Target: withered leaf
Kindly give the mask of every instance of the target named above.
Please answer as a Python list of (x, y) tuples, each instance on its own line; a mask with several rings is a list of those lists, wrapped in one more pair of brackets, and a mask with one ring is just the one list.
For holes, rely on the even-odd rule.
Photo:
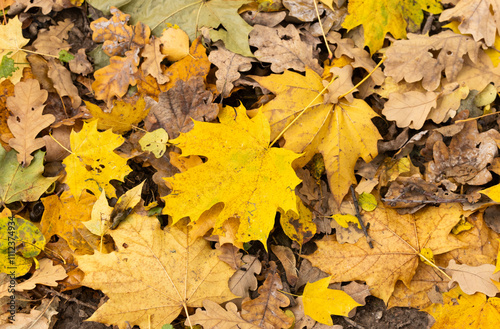
[(62, 65), (57, 62), (52, 58), (48, 63), (48, 77), (52, 80), (54, 87), (57, 91), (60, 97), (68, 96), (71, 100), (73, 108), (78, 108), (82, 102), (77, 88), (73, 83), (70, 72)]
[(176, 82), (175, 86), (165, 92), (160, 93), (159, 100), (156, 104), (152, 106), (147, 120), (157, 121), (161, 127), (165, 129), (171, 139), (178, 137), (181, 132), (185, 133), (191, 130), (194, 125), (192, 120), (209, 122), (215, 119), (218, 113), (218, 105), (212, 103), (213, 96), (210, 91), (206, 90), (203, 79), (199, 77), (194, 77), (187, 81), (179, 80)]
[(51, 26), (48, 30), (44, 29), (40, 30), (38, 33), (37, 39), (33, 42), (33, 46), (35, 47), (38, 52), (42, 53), (42, 55), (48, 54), (49, 55), (57, 56), (61, 50), (69, 50), (71, 47), (69, 43), (64, 39), (68, 39), (69, 30), (70, 32), (74, 25), (69, 17), (63, 21), (59, 22), (56, 26)]

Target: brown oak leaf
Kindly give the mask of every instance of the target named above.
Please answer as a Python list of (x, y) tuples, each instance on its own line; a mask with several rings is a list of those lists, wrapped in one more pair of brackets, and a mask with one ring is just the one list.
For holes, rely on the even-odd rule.
[(57, 62), (53, 58), (48, 61), (48, 76), (53, 81), (53, 85), (60, 97), (68, 96), (71, 100), (73, 109), (75, 109), (79, 107), (82, 101), (79, 95), (78, 89), (77, 89), (72, 80), (70, 71), (65, 67)]
[(48, 30), (42, 29), (38, 32), (37, 39), (32, 43), (36, 50), (44, 55), (46, 54), (55, 56), (59, 56), (59, 52), (62, 50), (69, 50), (72, 46), (64, 39), (67, 39), (69, 31), (74, 27), (74, 23), (72, 23), (70, 18), (68, 18), (63, 21), (60, 21), (57, 25), (51, 26)]

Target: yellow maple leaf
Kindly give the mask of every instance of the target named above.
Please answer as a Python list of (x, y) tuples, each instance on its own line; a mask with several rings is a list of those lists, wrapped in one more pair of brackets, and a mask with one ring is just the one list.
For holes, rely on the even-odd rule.
[(88, 320), (117, 325), (121, 329), (126, 328), (128, 323), (132, 326), (137, 325), (143, 328), (160, 328), (163, 324), (172, 322), (186, 307), (201, 307), (203, 300), (208, 299), (219, 304), (236, 297), (229, 290), (228, 281), (234, 272), (229, 265), (218, 259), (222, 251), (212, 249), (209, 242), (201, 238), (194, 240), (186, 230), (186, 223), (161, 230), (157, 218), (132, 214), (120, 225), (120, 229), (110, 231), (119, 251), (108, 254), (102, 254), (98, 252), (91, 256), (78, 256), (79, 268), (86, 274), (82, 284), (103, 291), (110, 299), (93, 314)]
[(301, 182), (290, 165), (299, 155), (285, 149), (269, 148), (270, 125), (261, 113), (249, 120), (242, 105), (236, 108), (226, 107), (219, 114), (220, 124), (208, 123), (195, 121), (193, 130), (169, 142), (182, 149), (182, 156), (197, 155), (207, 157), (208, 161), (165, 180), (172, 186), (172, 193), (164, 198), (165, 202), (164, 212), (172, 216), (174, 223), (188, 215), (195, 223), (203, 213), (219, 202), (224, 202), (224, 207), (216, 220), (214, 234), (223, 234), (223, 223), (231, 217), (239, 217), (238, 241), (243, 242), (258, 240), (266, 246), (267, 237), (274, 226), (275, 216), (277, 209), (297, 211), (294, 189)]
[(328, 289), (329, 282), (332, 277), (326, 277), (315, 282), (306, 284), (303, 294), (304, 313), (320, 323), (332, 326), (333, 322), (330, 315), (348, 316), (349, 312), (356, 307), (361, 305), (345, 292), (340, 290)]
[(149, 108), (146, 108), (146, 101), (141, 97), (136, 101), (118, 100), (114, 100), (111, 108), (111, 112), (104, 112), (99, 106), (86, 101), (85, 103), (93, 118), (91, 121), (98, 120), (97, 129), (102, 130), (112, 129), (113, 132), (117, 134), (123, 134), (131, 130), (133, 125), (136, 125), (144, 119), (149, 112)]
[(370, 286), (373, 295), (382, 299), (387, 303), (398, 280), (409, 286), (419, 263), (419, 255), (424, 248), (429, 248), (435, 256), (467, 245), (449, 233), (459, 220), (462, 213), (461, 206), (457, 204), (444, 204), (439, 207), (426, 208), (413, 215), (399, 215), (394, 209), (385, 208), (381, 203), (374, 211), (363, 213), (364, 220), (370, 225), (368, 233), (375, 248), (371, 248), (365, 239), (360, 239), (356, 244), (341, 244), (330, 236), (317, 242), (318, 249), (314, 254), (304, 257), (311, 261), (313, 265), (332, 275), (331, 282), (338, 282), (356, 280), (363, 280)]
[[(294, 163), (298, 166), (304, 166), (317, 153), (322, 153), (324, 160), (329, 184), (335, 200), (339, 205), (352, 184), (356, 182), (354, 175), (354, 166), (360, 156), (367, 162), (371, 161), (377, 154), (377, 140), (382, 137), (370, 119), (378, 115), (363, 100), (355, 99), (350, 103), (342, 99), (336, 104), (323, 104), (323, 96), (319, 96), (317, 100), (283, 135), (286, 141), (284, 147), (298, 153), (306, 153), (303, 158)], [(269, 119), (271, 127), (271, 139), (275, 138), (289, 124), (294, 120), (295, 116), (305, 108), (323, 89), (323, 79), (313, 71), (306, 68), (306, 76), (286, 70), (282, 75), (273, 74), (267, 77), (252, 76), (259, 84), (276, 94), (276, 98), (264, 105), (262, 111)]]
[[(17, 63), (26, 63), (27, 66), (26, 53), (21, 48), (29, 42), (29, 39), (25, 39), (22, 34), (22, 24), (17, 16), (9, 20), (8, 24), (4, 25), (0, 25), (0, 62), (5, 55)], [(23, 69), (17, 69), (8, 79), (14, 84), (20, 81), (23, 74)], [(0, 83), (3, 82), (6, 78), (0, 78)]]
[(473, 329), (488, 328), (498, 328), (500, 325), (500, 298), (495, 297), (487, 299), (485, 295), (481, 293), (477, 293), (473, 295), (466, 295), (459, 286), (443, 294), (444, 300), (444, 304), (436, 303), (423, 310), (435, 318), (436, 321), (431, 329), (438, 329), (457, 328), (464, 327), (465, 323), (467, 328)]
[(441, 4), (436, 0), (372, 0), (368, 1), (364, 0), (354, 0), (348, 2), (348, 10), (349, 14), (341, 26), (349, 30), (361, 25), (363, 25), (365, 43), (369, 48), (372, 55), (382, 47), (386, 33), (391, 33), (394, 38), (399, 39), (405, 38), (407, 27), (411, 31), (415, 32), (422, 22), (424, 17), (423, 10), (427, 11), (433, 14), (439, 14), (442, 10)]
[(67, 176), (65, 181), (68, 185), (72, 193), (78, 202), (80, 195), (84, 189), (88, 189), (96, 195), (100, 195), (102, 189), (106, 191), (106, 195), (112, 197), (116, 196), (114, 187), (109, 182), (113, 179), (123, 181), (124, 177), (132, 171), (127, 165), (127, 159), (121, 157), (112, 151), (122, 144), (124, 139), (121, 135), (113, 134), (110, 129), (102, 133), (97, 131), (97, 120), (84, 125), (81, 131), (77, 133), (73, 131), (71, 132), (70, 139), (72, 154), (63, 160), (63, 163), (66, 167)]

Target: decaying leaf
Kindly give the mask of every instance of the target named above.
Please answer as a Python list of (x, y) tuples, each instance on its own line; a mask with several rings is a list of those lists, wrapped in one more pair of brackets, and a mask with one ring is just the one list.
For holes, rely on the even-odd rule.
[(290, 24), (285, 27), (279, 26), (273, 28), (260, 25), (256, 25), (250, 34), (249, 44), (260, 49), (255, 52), (255, 56), (261, 61), (271, 63), (271, 70), (276, 73), (280, 73), (290, 68), (302, 72), (308, 67), (320, 74), (322, 70), (314, 56), (314, 50), (312, 46), (301, 40), (299, 32), (294, 26)]
[(292, 250), (286, 246), (276, 245), (272, 245), (271, 248), (272, 252), (276, 255), (284, 268), (287, 280), (290, 285), (294, 287), (297, 282), (298, 278), (298, 271), (296, 267), (296, 261), (295, 256)]
[(198, 77), (193, 77), (186, 81), (178, 80), (174, 86), (165, 92), (160, 93), (159, 101), (153, 103), (147, 120), (158, 123), (160, 127), (166, 130), (170, 138), (177, 138), (180, 133), (188, 133), (193, 127), (193, 120), (202, 121), (213, 121), (217, 116), (219, 106), (212, 103), (213, 97), (212, 93), (206, 89), (203, 79)]
[[(26, 63), (26, 53), (21, 48), (29, 42), (29, 39), (25, 39), (22, 34), (22, 24), (17, 16), (15, 16), (5, 25), (0, 25), (0, 59), (9, 54), (8, 57), (14, 61), (14, 63)], [(17, 69), (8, 79), (14, 84), (20, 81), (23, 74), (22, 69)], [(6, 78), (0, 76), (0, 82), (3, 82)]]
[[(205, 311), (198, 308), (195, 314), (190, 317), (191, 324), (198, 324), (202, 325), (204, 329), (233, 329), (237, 328), (244, 329), (257, 329), (263, 327), (248, 322), (242, 318), (235, 304), (230, 302), (225, 305), (225, 309), (215, 302), (208, 300), (203, 300), (203, 306)], [(185, 325), (189, 325), (188, 319)]]
[(159, 222), (156, 217), (147, 217), (137, 214), (132, 214), (120, 225), (120, 229), (110, 231), (118, 250), (109, 254), (102, 254), (98, 252), (91, 256), (78, 256), (79, 268), (85, 272), (84, 285), (103, 291), (110, 299), (94, 313), (89, 320), (110, 324), (117, 324), (120, 329), (126, 328), (127, 323), (146, 328), (150, 324), (153, 329), (173, 321), (185, 307), (201, 307), (203, 300), (208, 299), (219, 304), (235, 297), (229, 290), (227, 282), (233, 271), (229, 266), (218, 258), (220, 251), (211, 249), (210, 243), (201, 238), (193, 241), (184, 223), (161, 230)]
[(58, 63), (52, 58), (48, 63), (48, 75), (52, 80), (54, 88), (56, 89), (60, 97), (69, 96), (72, 102), (72, 107), (76, 109), (81, 105), (81, 99), (78, 90), (74, 84), (71, 77), (71, 73), (62, 65)]
[(240, 269), (237, 270), (229, 280), (229, 287), (232, 293), (236, 295), (244, 298), (250, 295), (250, 290), (256, 290), (258, 286), (258, 283), (255, 275), (260, 273), (262, 268), (261, 263), (257, 257), (249, 255), (245, 255), (243, 258), (243, 263)]
[(17, 158), (19, 162), (25, 167), (29, 165), (33, 159), (32, 152), (45, 146), (44, 139), (36, 137), (40, 131), (49, 126), (56, 118), (50, 114), (43, 114), (44, 104), (48, 95), (47, 91), (41, 89), (37, 80), (30, 79), (26, 81), (17, 83), (14, 89), (16, 95), (7, 99), (7, 107), (12, 113), (7, 122), (10, 130), (14, 136), (9, 142), (9, 145), (18, 152)]
[(99, 18), (91, 23), (90, 26), (93, 32), (92, 39), (96, 42), (104, 42), (102, 46), (103, 51), (109, 56), (122, 56), (126, 54), (126, 52), (135, 49), (140, 49), (149, 43), (149, 37), (151, 32), (149, 27), (139, 21), (134, 27), (128, 25), (128, 21), (130, 20), (130, 15), (125, 14), (115, 7), (111, 7), (109, 12), (113, 15), (109, 20), (104, 17)]
[(42, 29), (38, 32), (37, 37), (33, 44), (37, 51), (41, 53), (41, 55), (46, 55), (59, 56), (59, 52), (62, 50), (70, 51), (71, 45), (64, 39), (67, 39), (69, 33), (74, 26), (74, 24), (69, 17), (56, 25), (52, 26), (48, 29)]
[[(274, 225), (275, 214), (278, 207), (286, 211), (290, 210), (297, 211), (294, 190), (296, 185), (300, 183), (291, 166), (291, 162), (299, 156), (289, 150), (269, 148), (269, 125), (263, 114), (257, 114), (252, 120), (247, 117), (244, 106), (238, 108), (226, 107), (219, 114), (220, 124), (206, 123), (195, 121), (193, 130), (169, 142), (183, 150), (182, 156), (197, 155), (208, 157), (208, 161), (185, 172), (165, 179), (172, 187), (173, 192), (164, 198), (165, 202), (164, 213), (170, 214), (175, 222), (188, 215), (195, 223), (203, 213), (219, 202), (224, 202), (224, 208), (218, 217), (214, 227), (214, 234), (224, 234), (222, 227), (225, 221), (232, 217), (240, 217), (237, 241), (244, 242), (258, 239), (266, 247), (268, 234)], [(239, 188), (235, 189), (235, 183)]]
[(451, 287), (453, 282), (457, 282), (463, 292), (469, 295), (473, 295), (477, 292), (481, 292), (490, 297), (495, 297), (498, 292), (500, 292), (496, 285), (491, 281), (496, 281), (497, 283), (500, 277), (500, 273), (494, 274), (495, 269), (495, 265), (489, 264), (484, 264), (475, 267), (464, 264), (459, 265), (453, 260), (451, 260), (446, 270), (452, 277), (452, 281), (449, 284)]
[(293, 324), (293, 319), (287, 316), (281, 309), (281, 307), (285, 307), (289, 305), (290, 301), (284, 294), (278, 291), (279, 290), (284, 289), (275, 263), (271, 261), (266, 279), (263, 285), (258, 290), (260, 296), (252, 300), (248, 298), (245, 299), (242, 304), (242, 318), (251, 323), (263, 328), (269, 329), (276, 328), (288, 328)]
[(144, 71), (144, 74), (153, 76), (159, 84), (163, 84), (169, 81), (168, 77), (164, 75), (164, 65), (161, 64), (162, 60), (168, 56), (161, 52), (162, 41), (158, 38), (152, 37), (152, 41), (145, 45), (142, 55), (145, 59), (141, 66), (142, 71)]

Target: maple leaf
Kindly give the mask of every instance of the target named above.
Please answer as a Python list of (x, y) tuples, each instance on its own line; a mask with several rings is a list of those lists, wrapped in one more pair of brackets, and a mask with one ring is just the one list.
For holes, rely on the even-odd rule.
[(7, 106), (13, 115), (8, 118), (7, 122), (10, 130), (14, 136), (9, 142), (9, 145), (18, 152), (17, 159), (24, 167), (28, 166), (33, 158), (32, 152), (45, 146), (45, 141), (41, 138), (36, 138), (39, 132), (54, 122), (55, 118), (52, 114), (42, 114), (44, 107), (43, 103), (46, 101), (48, 94), (46, 90), (41, 89), (37, 80), (30, 79), (26, 81), (17, 83), (14, 88), (15, 95), (7, 99)]
[(373, 0), (369, 1), (359, 0), (355, 0), (348, 3), (348, 15), (341, 26), (349, 30), (363, 24), (364, 36), (364, 45), (368, 46), (372, 55), (382, 47), (386, 33), (391, 33), (394, 38), (401, 39), (406, 37), (407, 26), (410, 31), (414, 31), (420, 26), (424, 16), (422, 10), (428, 11), (433, 14), (439, 14), (443, 9), (437, 0), (417, 0), (419, 1), (405, 0), (401, 1), (397, 0)]
[(291, 24), (285, 27), (279, 26), (273, 28), (261, 25), (256, 25), (250, 34), (249, 45), (259, 48), (254, 54), (260, 61), (272, 63), (271, 70), (276, 73), (280, 73), (290, 68), (303, 72), (307, 66), (319, 74), (323, 71), (313, 54), (313, 46), (301, 40), (299, 33), (296, 27)]
[(500, 298), (495, 297), (487, 299), (485, 295), (481, 293), (477, 293), (471, 296), (467, 295), (457, 287), (443, 294), (444, 300), (444, 304), (438, 303), (432, 305), (423, 310), (434, 317), (436, 321), (432, 328), (434, 329), (457, 328), (467, 324), (467, 328), (475, 329), (486, 328), (492, 328), (497, 327), (500, 323)]
[[(263, 114), (258, 114), (252, 119), (248, 118), (242, 105), (236, 108), (226, 107), (219, 114), (220, 125), (195, 121), (193, 130), (169, 142), (182, 149), (182, 156), (197, 155), (207, 157), (208, 161), (185, 172), (165, 179), (172, 187), (172, 193), (164, 198), (165, 202), (164, 212), (172, 216), (174, 223), (188, 215), (195, 223), (204, 212), (219, 202), (224, 202), (224, 208), (217, 218), (213, 234), (220, 234), (224, 223), (228, 218), (235, 217), (240, 219), (238, 234), (238, 241), (243, 242), (259, 239), (265, 247), (269, 233), (273, 227), (275, 215), (278, 208), (296, 211), (294, 188), (300, 183), (291, 166), (291, 162), (299, 156), (285, 149), (269, 148), (269, 125)], [(205, 143), (210, 139), (210, 144)]]
[(114, 153), (113, 150), (122, 144), (125, 139), (120, 135), (115, 134), (108, 130), (101, 133), (97, 131), (97, 120), (83, 125), (81, 132), (72, 131), (70, 137), (72, 154), (63, 160), (67, 172), (66, 181), (74, 197), (78, 201), (83, 190), (88, 189), (96, 195), (100, 195), (102, 188), (110, 198), (115, 196), (115, 190), (109, 181), (113, 179), (122, 181), (126, 175), (132, 171), (126, 164), (127, 160)]
[(110, 324), (117, 324), (120, 329), (124, 329), (127, 321), (131, 326), (136, 325), (146, 328), (150, 324), (152, 328), (157, 328), (174, 320), (186, 307), (201, 307), (203, 299), (209, 299), (219, 304), (235, 297), (229, 290), (227, 282), (234, 271), (217, 257), (221, 252), (210, 247), (210, 243), (201, 237), (193, 241), (184, 224), (161, 230), (157, 218), (132, 214), (120, 225), (120, 229), (109, 231), (119, 250), (108, 254), (102, 254), (98, 252), (91, 256), (77, 256), (79, 268), (86, 273), (82, 284), (103, 291), (110, 299), (93, 314), (89, 320)]
[[(26, 54), (21, 48), (26, 45), (29, 41), (29, 39), (25, 39), (22, 35), (22, 24), (17, 16), (9, 20), (8, 24), (0, 26), (0, 57), (1, 59), (9, 53), (12, 53), (8, 57), (12, 59), (16, 63), (26, 63)], [(8, 79), (14, 84), (20, 81), (23, 74), (22, 70), (16, 70)], [(0, 82), (4, 82), (5, 78), (0, 78)]]
[(142, 121), (149, 113), (149, 108), (146, 108), (146, 103), (143, 97), (136, 99), (113, 100), (113, 104), (109, 111), (103, 111), (99, 106), (86, 101), (85, 102), (87, 108), (92, 115), (94, 119), (87, 122), (97, 121), (97, 129), (104, 130), (112, 129), (113, 132), (117, 134), (123, 134), (127, 132)]
[(494, 45), (497, 30), (500, 26), (500, 3), (496, 0), (463, 0), (456, 3), (455, 7), (443, 11), (439, 18), (440, 22), (451, 20), (457, 20), (461, 23), (458, 25), (458, 29), (461, 33), (472, 35), (475, 41), (478, 41), (484, 39), (486, 45), (490, 47)]
[[(385, 67), (385, 74), (394, 78), (395, 82), (399, 82), (403, 79), (410, 83), (422, 80), (422, 86), (429, 91), (435, 90), (439, 86), (441, 79), (441, 73), (444, 69), (448, 82), (458, 81), (458, 74), (462, 70), (466, 53), (469, 59), (474, 63), (478, 61), (478, 56), (479, 46), (471, 37), (454, 33), (451, 31), (444, 31), (430, 37), (424, 35), (412, 34), (408, 35), (409, 40), (401, 40), (395, 41), (393, 45), (389, 47), (386, 54), (387, 59), (384, 63)], [(437, 55), (433, 55), (437, 51), (439, 51)]]
[(285, 307), (289, 305), (290, 301), (284, 294), (280, 292), (283, 287), (276, 264), (271, 261), (269, 263), (270, 267), (268, 271), (266, 279), (261, 287), (258, 290), (260, 296), (252, 300), (246, 297), (242, 304), (242, 318), (249, 322), (266, 329), (277, 328), (290, 328), (293, 322), (292, 318), (287, 316), (281, 309), (281, 307)]
[(108, 104), (109, 107), (114, 96), (120, 97), (124, 96), (128, 89), (129, 85), (135, 85), (137, 82), (135, 75), (138, 71), (137, 67), (139, 63), (139, 55), (138, 57), (139, 48), (125, 52), (125, 57), (114, 56), (110, 58), (110, 63), (109, 65), (98, 70), (94, 74), (95, 80), (92, 84), (92, 88), (95, 93), (95, 98), (101, 100), (105, 100)]
[(93, 32), (92, 39), (96, 42), (104, 42), (101, 49), (109, 56), (123, 56), (128, 51), (138, 48), (142, 48), (149, 43), (150, 31), (149, 27), (139, 21), (133, 28), (127, 24), (130, 19), (130, 15), (125, 14), (113, 6), (109, 9), (112, 16), (109, 20), (104, 17), (99, 18), (91, 23), (90, 26)]
[(302, 300), (304, 304), (304, 313), (318, 322), (332, 326), (333, 322), (330, 315), (348, 316), (349, 312), (356, 307), (361, 305), (346, 293), (340, 290), (328, 289), (329, 282), (332, 277), (327, 277), (312, 283), (307, 283), (304, 289)]
[[(376, 128), (370, 120), (377, 115), (364, 101), (355, 98), (351, 104), (342, 99), (337, 105), (323, 104), (323, 96), (319, 96), (316, 101), (283, 135), (286, 142), (284, 147), (298, 153), (304, 152), (305, 155), (296, 166), (303, 166), (317, 153), (321, 153), (324, 158), (329, 185), (336, 202), (340, 204), (352, 184), (356, 182), (354, 175), (354, 165), (360, 156), (367, 162), (371, 161), (377, 154), (377, 140), (381, 138)], [(289, 71), (281, 75), (271, 75), (267, 77), (252, 76), (259, 84), (276, 94), (276, 98), (264, 105), (261, 111), (268, 117), (271, 127), (271, 139), (275, 138), (295, 117), (299, 113), (315, 99), (323, 88), (322, 78), (307, 67), (305, 76)]]
[(44, 152), (40, 151), (36, 152), (33, 160), (28, 167), (22, 167), (16, 159), (16, 152), (12, 150), (8, 152), (0, 145), (0, 174), (0, 206), (18, 201), (30, 202), (35, 201), (41, 196), (58, 177), (45, 177), (42, 175), (44, 170), (43, 162)]
[(318, 249), (314, 254), (304, 257), (311, 261), (313, 265), (332, 275), (331, 282), (338, 282), (356, 280), (366, 281), (372, 290), (373, 295), (382, 299), (387, 303), (394, 289), (396, 283), (399, 279), (408, 287), (419, 263), (419, 252), (424, 248), (430, 248), (435, 256), (466, 245), (450, 234), (451, 230), (460, 219), (461, 207), (455, 204), (442, 205), (438, 208), (426, 208), (413, 215), (398, 215), (396, 211), (380, 205), (372, 212), (363, 213), (364, 220), (370, 224), (369, 235), (373, 242), (374, 249), (370, 248), (365, 238), (353, 244), (341, 244), (332, 237), (327, 237), (317, 242)]

